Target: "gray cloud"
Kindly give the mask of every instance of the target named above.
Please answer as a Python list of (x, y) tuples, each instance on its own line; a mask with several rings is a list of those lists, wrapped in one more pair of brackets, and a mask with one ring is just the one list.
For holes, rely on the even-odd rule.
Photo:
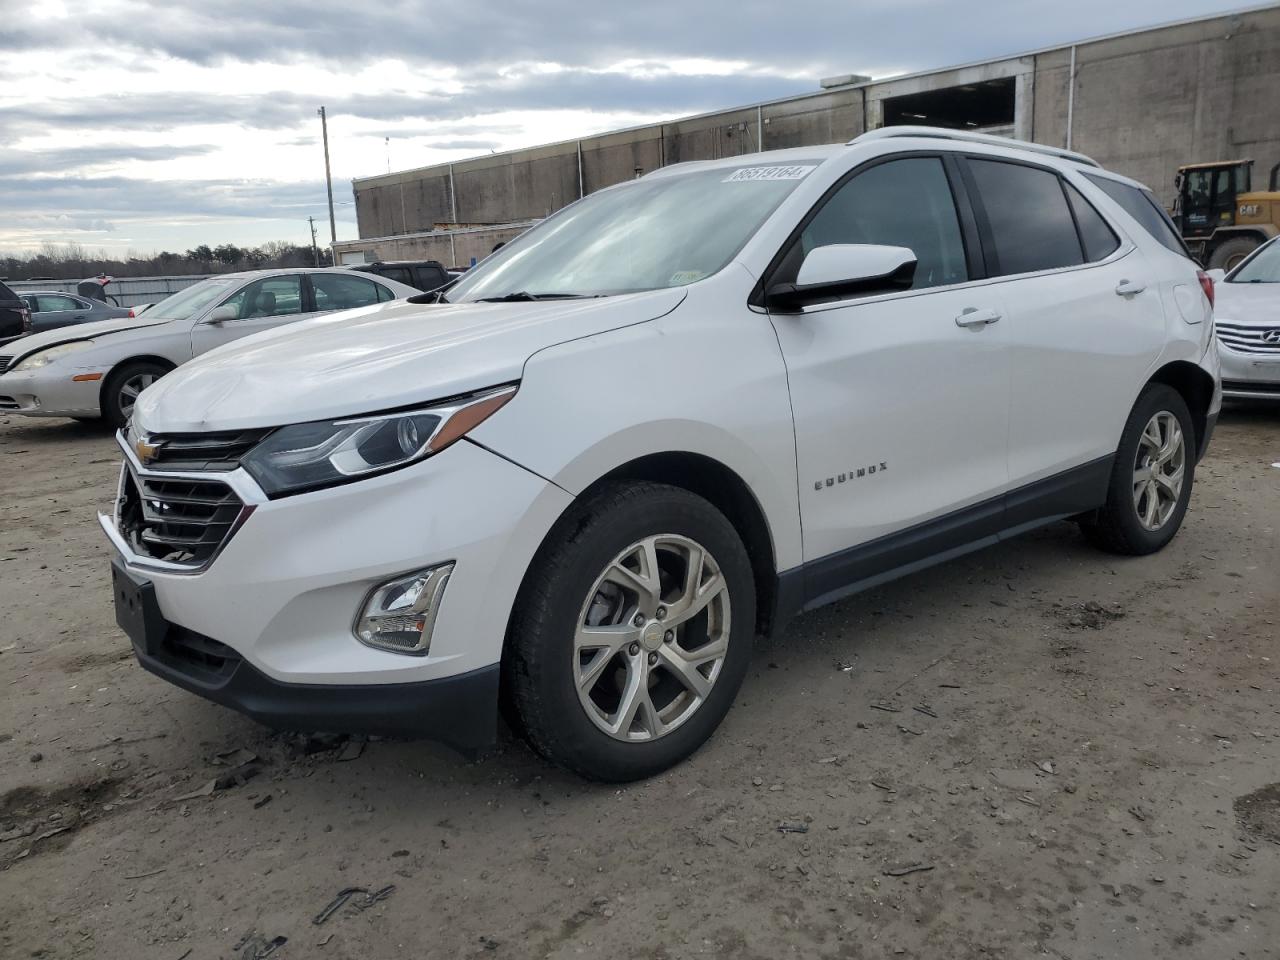
[(112, 162), (165, 160), (179, 157), (204, 155), (214, 151), (212, 145), (172, 146), (150, 146), (99, 144), (91, 143), (62, 149), (31, 151), (10, 151), (0, 156), (0, 177), (20, 175), (48, 175), (86, 168)]

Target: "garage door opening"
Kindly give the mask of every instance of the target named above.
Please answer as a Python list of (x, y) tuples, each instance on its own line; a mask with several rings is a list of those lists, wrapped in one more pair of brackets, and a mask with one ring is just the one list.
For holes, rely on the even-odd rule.
[(1009, 77), (889, 98), (883, 104), (884, 126), (905, 125), (924, 125), (955, 129), (963, 129), (1012, 136), (1014, 131), (1016, 96), (1016, 79)]

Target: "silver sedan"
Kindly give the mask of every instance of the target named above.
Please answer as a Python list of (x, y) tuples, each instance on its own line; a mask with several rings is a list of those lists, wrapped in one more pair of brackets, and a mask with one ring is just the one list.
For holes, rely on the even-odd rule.
[(31, 313), (31, 326), (28, 332), (38, 333), (76, 324), (111, 319), (132, 317), (134, 313), (128, 307), (118, 307), (98, 301), (60, 291), (38, 291), (23, 291), (19, 296), (29, 306)]

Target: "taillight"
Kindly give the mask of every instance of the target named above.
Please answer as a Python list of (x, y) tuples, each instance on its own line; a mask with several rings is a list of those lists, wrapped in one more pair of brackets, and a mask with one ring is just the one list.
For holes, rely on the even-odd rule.
[(24, 308), (20, 311), (22, 319), (22, 327), (24, 331), (30, 332), (32, 328), (32, 315), (30, 309)]
[(134, 310), (130, 307), (127, 317), (130, 318), (135, 318), (135, 314)]
[(1197, 276), (1201, 287), (1209, 303), (1212, 309), (1215, 303), (1215, 289), (1213, 280), (1205, 271), (1197, 271)]

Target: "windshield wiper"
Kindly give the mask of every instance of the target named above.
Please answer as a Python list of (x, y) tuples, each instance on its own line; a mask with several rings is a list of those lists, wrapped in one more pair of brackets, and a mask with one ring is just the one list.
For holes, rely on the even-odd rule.
[(450, 303), (442, 289), (437, 289), (405, 298), (407, 302), (417, 304), (429, 304)]
[(600, 297), (600, 294), (589, 295), (569, 293), (551, 293), (535, 294), (524, 291), (518, 291), (499, 296), (479, 298), (474, 302), (518, 302), (563, 299), (578, 299)]

